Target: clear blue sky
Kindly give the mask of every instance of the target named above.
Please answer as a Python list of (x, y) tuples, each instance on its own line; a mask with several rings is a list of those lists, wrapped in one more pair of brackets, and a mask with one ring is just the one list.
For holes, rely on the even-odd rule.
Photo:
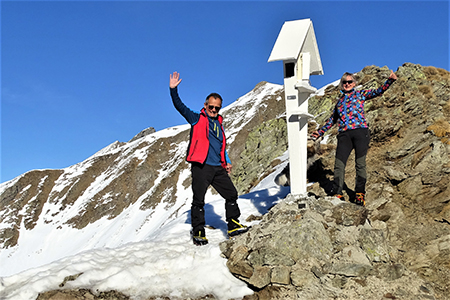
[(200, 109), (207, 94), (218, 91), (224, 98), (224, 105), (230, 104), (262, 81), (283, 84), (282, 62), (266, 62), (284, 21), (310, 18), (313, 22), (325, 75), (311, 77), (311, 84), (318, 88), (339, 78), (345, 71), (356, 72), (368, 65), (385, 66), (395, 70), (406, 62), (449, 69), (449, 1), (222, 1), (23, 1), (1, 1), (1, 183), (33, 169), (60, 169), (81, 162), (99, 150), (117, 140), (125, 143), (146, 127), (153, 127), (158, 130), (185, 123), (172, 106), (168, 90), (169, 73), (179, 71), (183, 80), (179, 88), (181, 99), (194, 110)]

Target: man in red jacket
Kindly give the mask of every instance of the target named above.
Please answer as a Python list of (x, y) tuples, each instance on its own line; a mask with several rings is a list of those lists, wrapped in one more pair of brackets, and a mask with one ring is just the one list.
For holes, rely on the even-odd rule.
[(200, 112), (195, 112), (188, 108), (181, 100), (178, 94), (177, 87), (182, 82), (178, 72), (174, 72), (170, 77), (170, 92), (173, 103), (175, 107), (191, 126), (190, 139), (187, 156), (187, 160), (191, 164), (193, 199), (191, 210), (191, 218), (193, 242), (197, 245), (204, 245), (208, 243), (205, 232), (204, 202), (205, 194), (211, 184), (219, 194), (225, 199), (226, 219), (228, 226), (228, 235), (233, 236), (248, 231), (247, 227), (239, 223), (238, 219), (240, 215), (240, 211), (237, 203), (238, 195), (237, 191), (228, 174), (231, 170), (232, 165), (225, 149), (226, 145), (226, 140), (222, 124), (223, 119), (219, 112), (222, 106), (222, 99), (220, 95), (216, 93), (212, 93), (207, 97), (203, 107)]

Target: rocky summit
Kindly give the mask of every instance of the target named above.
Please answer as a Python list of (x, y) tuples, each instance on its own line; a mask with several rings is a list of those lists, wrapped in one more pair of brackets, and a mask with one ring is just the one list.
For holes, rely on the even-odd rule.
[[(354, 195), (354, 156), (350, 156), (346, 170), (344, 201), (328, 196), (333, 170), (337, 128), (328, 131), (324, 140), (313, 145), (308, 164), (308, 195), (304, 198), (289, 196), (274, 206), (263, 216), (249, 216), (249, 220), (262, 219), (245, 234), (219, 244), (221, 252), (227, 259), (227, 267), (233, 275), (246, 283), (255, 292), (243, 298), (247, 300), (287, 299), (450, 299), (450, 73), (446, 70), (407, 63), (395, 70), (399, 79), (380, 97), (367, 101), (365, 105), (371, 136), (371, 143), (367, 158), (368, 172), (366, 207), (357, 206), (349, 201)], [(173, 145), (186, 143), (187, 131), (181, 131), (154, 144), (146, 133), (127, 143), (116, 143), (101, 151), (69, 173), (65, 170), (32, 171), (2, 187), (1, 198), (3, 222), (0, 237), (3, 249), (16, 247), (21, 225), (32, 230), (42, 213), (47, 223), (59, 226), (69, 225), (81, 229), (103, 217), (114, 219), (126, 208), (137, 202), (143, 211), (164, 202), (167, 208), (178, 205), (170, 200), (177, 190), (167, 190), (187, 167), (179, 155), (186, 149), (176, 150)], [(279, 158), (288, 149), (285, 118), (281, 90), (275, 88), (259, 102), (248, 102), (248, 108), (232, 104), (227, 114), (231, 146), (229, 154), (234, 163), (233, 177), (240, 194), (247, 193), (265, 177), (273, 173), (281, 162)], [(309, 131), (315, 130), (329, 117), (339, 94), (338, 88), (332, 84), (309, 100), (309, 112), (317, 117), (309, 122)], [(113, 291), (61, 290), (42, 293), (38, 299), (132, 299), (132, 295), (126, 295)], [(391, 74), (387, 67), (368, 66), (358, 73), (359, 89), (377, 88)], [(102, 193), (92, 193), (92, 198), (82, 198), (97, 175), (102, 176), (109, 184)], [(56, 222), (54, 216), (61, 215), (79, 199), (85, 202), (82, 210)], [(171, 170), (170, 176), (162, 178), (148, 166), (156, 166)], [(244, 119), (245, 112), (256, 107), (260, 110), (250, 119)], [(58, 209), (47, 212), (42, 209), (48, 201)], [(286, 177), (282, 184), (289, 184), (287, 167), (280, 175)], [(250, 94), (266, 88), (268, 83), (261, 83)], [(111, 171), (114, 164), (120, 164), (117, 173)], [(215, 299), (211, 294), (200, 299)], [(131, 153), (150, 154), (136, 156)]]
[[(330, 190), (333, 170), (337, 128), (333, 128), (328, 135), (327, 142), (316, 146), (315, 162), (308, 171), (310, 183), (307, 199), (297, 199), (291, 195), (265, 215), (261, 223), (239, 238), (221, 244), (222, 254), (229, 259), (227, 265), (232, 273), (249, 284), (256, 292), (247, 299), (450, 299), (450, 77), (449, 71), (406, 63), (396, 71), (398, 79), (384, 95), (366, 102), (366, 111), (372, 140), (368, 154), (368, 178), (366, 208), (348, 202), (354, 195), (354, 156), (350, 156), (346, 171), (345, 202), (326, 195)], [(315, 96), (309, 100), (310, 112), (318, 117), (309, 126), (310, 132), (323, 124), (330, 115), (340, 91), (331, 84), (322, 96)], [(360, 89), (377, 88), (389, 75), (389, 69), (370, 66), (358, 73)]]

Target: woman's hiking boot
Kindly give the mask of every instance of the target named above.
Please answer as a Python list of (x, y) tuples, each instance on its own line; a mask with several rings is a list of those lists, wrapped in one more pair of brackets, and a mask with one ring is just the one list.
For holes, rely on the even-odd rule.
[(341, 194), (334, 194), (336, 195), (332, 195), (342, 201), (345, 201), (345, 199), (343, 195)]
[(362, 206), (365, 206), (365, 194), (363, 193), (356, 193), (355, 204)]

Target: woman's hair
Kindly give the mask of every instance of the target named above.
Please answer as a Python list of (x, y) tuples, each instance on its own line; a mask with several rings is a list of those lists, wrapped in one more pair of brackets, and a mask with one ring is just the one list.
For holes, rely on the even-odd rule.
[(347, 80), (347, 76), (351, 76), (352, 79), (355, 83), (356, 86), (357, 82), (356, 77), (353, 73), (345, 72), (341, 78), (339, 85), (339, 89), (342, 90), (343, 90), (343, 81), (346, 81)]

